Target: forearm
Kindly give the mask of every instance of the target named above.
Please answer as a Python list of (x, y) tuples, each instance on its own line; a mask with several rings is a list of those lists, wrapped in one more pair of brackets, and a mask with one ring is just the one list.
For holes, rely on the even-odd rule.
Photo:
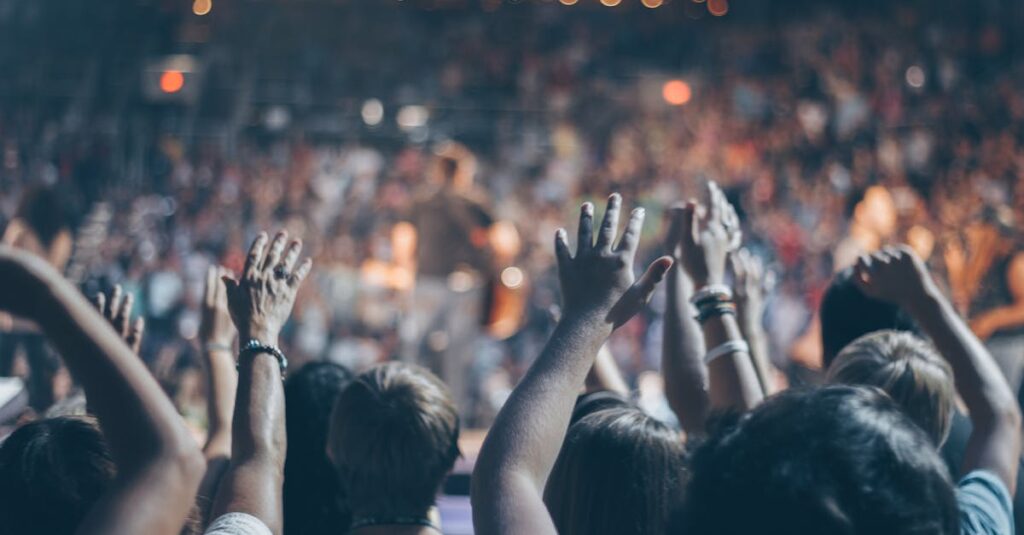
[(45, 288), (38, 303), (39, 311), (35, 318), (51, 342), (65, 358), (66, 364), (78, 383), (82, 385), (89, 402), (90, 409), (98, 418), (122, 476), (138, 470), (162, 456), (175, 456), (196, 447), (176, 410), (144, 365), (92, 305), (68, 282), (51, 270), (44, 276)]
[(934, 288), (923, 298), (907, 307), (917, 322), (952, 366), (957, 390), (970, 412), (973, 428), (964, 462), (964, 470), (987, 469), (999, 475), (1013, 493), (1021, 444), (1021, 419), (1016, 399), (996, 363), (979, 339), (975, 336), (946, 299)]
[(238, 390), (232, 428), (231, 463), (220, 484), (214, 508), (214, 517), (229, 512), (244, 512), (259, 518), (275, 533), (280, 533), (282, 524), (282, 499), (283, 471), (286, 449), (283, 390), (279, 364), (273, 356), (266, 354), (258, 354), (242, 359), (239, 366)]
[(708, 381), (707, 371), (702, 358), (706, 352), (703, 334), (700, 326), (691, 313), (689, 302), (693, 289), (689, 279), (685, 277), (680, 266), (673, 266), (667, 277), (667, 301), (664, 322), (662, 361), (662, 373), (664, 380), (666, 398), (685, 431), (690, 434), (703, 432), (709, 404)]
[(772, 376), (774, 368), (769, 355), (768, 342), (766, 334), (761, 324), (761, 315), (748, 316), (742, 313), (737, 318), (742, 337), (749, 343), (751, 362), (754, 368), (764, 396), (768, 396), (774, 393), (773, 380)]
[(612, 354), (606, 344), (599, 349), (594, 363), (585, 380), (585, 388), (588, 393), (602, 391), (614, 392), (623, 396), (629, 396), (629, 388)]
[(559, 323), (547, 345), (500, 411), (481, 451), (477, 470), (498, 479), (483, 476), (483, 480), (492, 481), (499, 480), (504, 472), (514, 471), (524, 474), (541, 490), (555, 461), (570, 420), (575, 400), (598, 351), (610, 332), (610, 326), (602, 325), (600, 321), (565, 318)]
[(207, 402), (208, 432), (204, 453), (208, 459), (215, 457), (229, 457), (231, 452), (231, 441), (232, 423), (238, 379), (232, 354), (226, 350), (216, 349), (203, 349), (207, 352), (205, 359), (207, 366)]
[[(750, 355), (746, 352), (731, 352), (715, 359), (707, 365), (710, 381), (710, 407), (715, 410), (732, 410), (747, 411), (759, 404), (764, 397), (762, 389)], [(707, 347), (709, 351), (726, 343), (736, 341), (744, 341), (735, 317), (727, 314), (709, 318), (703, 325), (703, 331)]]
[(1024, 303), (1015, 303), (1013, 305), (994, 309), (984, 313), (977, 317), (974, 321), (980, 325), (984, 325), (989, 333), (1011, 327), (1015, 327), (1024, 325)]

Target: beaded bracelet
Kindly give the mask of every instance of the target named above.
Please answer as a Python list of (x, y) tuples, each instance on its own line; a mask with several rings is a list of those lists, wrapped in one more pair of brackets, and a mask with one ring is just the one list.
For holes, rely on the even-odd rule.
[(690, 300), (692, 304), (699, 307), (702, 303), (711, 302), (720, 302), (724, 301), (729, 302), (733, 300), (733, 294), (731, 288), (725, 285), (708, 285), (696, 291)]
[(288, 359), (278, 347), (253, 339), (249, 341), (241, 347), (239, 354), (239, 362), (243, 357), (253, 356), (257, 354), (269, 354), (277, 359), (282, 377), (283, 378), (286, 372), (288, 365)]
[(736, 305), (730, 302), (721, 302), (700, 307), (695, 318), (698, 322), (702, 324), (711, 319), (716, 317), (720, 317), (726, 315), (736, 315)]

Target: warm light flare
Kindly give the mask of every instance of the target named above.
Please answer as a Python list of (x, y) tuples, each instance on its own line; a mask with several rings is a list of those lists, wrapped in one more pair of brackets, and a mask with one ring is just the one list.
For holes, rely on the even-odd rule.
[(692, 90), (688, 83), (682, 80), (670, 80), (664, 84), (662, 92), (664, 100), (669, 104), (675, 106), (682, 106), (689, 102), (692, 97)]
[(162, 73), (159, 84), (161, 90), (165, 93), (171, 94), (179, 92), (183, 88), (185, 81), (182, 72), (174, 70), (169, 70)]

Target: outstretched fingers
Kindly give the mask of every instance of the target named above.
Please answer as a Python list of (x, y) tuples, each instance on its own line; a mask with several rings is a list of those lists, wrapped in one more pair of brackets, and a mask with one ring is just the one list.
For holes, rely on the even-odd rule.
[(587, 254), (594, 248), (593, 243), (593, 227), (594, 207), (592, 203), (587, 202), (582, 205), (579, 223), (576, 256)]
[(645, 209), (637, 207), (633, 210), (630, 217), (619, 244), (617, 248), (617, 252), (625, 253), (633, 257), (638, 247), (645, 217)]
[(572, 259), (567, 240), (567, 231), (561, 228), (556, 231), (555, 238), (555, 250), (557, 262), (559, 270), (567, 268)]
[(262, 264), (261, 271), (266, 271), (275, 268), (278, 264), (284, 251), (285, 247), (288, 242), (288, 232), (284, 230), (280, 230), (275, 236), (269, 247), (266, 255)]
[(248, 280), (254, 280), (260, 270), (263, 263), (265, 250), (269, 238), (265, 232), (261, 232), (253, 242), (247, 255), (245, 266), (243, 272), (243, 277)]
[(596, 250), (600, 252), (610, 252), (617, 232), (622, 200), (621, 196), (617, 193), (613, 193), (609, 197), (607, 205), (595, 246)]

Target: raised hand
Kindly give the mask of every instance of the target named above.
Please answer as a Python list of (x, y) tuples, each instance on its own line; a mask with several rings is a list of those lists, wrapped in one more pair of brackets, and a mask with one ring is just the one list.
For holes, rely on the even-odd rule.
[(137, 356), (140, 349), (145, 327), (144, 319), (140, 316), (132, 323), (131, 318), (134, 301), (133, 294), (124, 292), (121, 285), (115, 285), (109, 296), (101, 292), (94, 297), (94, 304), (98, 310)]
[(266, 344), (277, 345), (279, 333), (291, 314), (298, 289), (312, 268), (312, 260), (307, 258), (301, 264), (297, 264), (302, 245), (301, 240), (288, 240), (288, 232), (281, 230), (269, 245), (267, 233), (260, 233), (250, 248), (241, 279), (237, 281), (226, 275), (222, 279), (225, 285), (229, 310), (242, 342), (257, 340)]
[(645, 212), (641, 207), (634, 210), (618, 244), (615, 244), (621, 206), (621, 197), (614, 193), (609, 199), (606, 211), (595, 241), (594, 232), (594, 206), (588, 202), (582, 206), (578, 232), (578, 243), (575, 257), (570, 254), (565, 229), (560, 229), (557, 234), (555, 246), (563, 297), (564, 318), (599, 317), (614, 328), (622, 325), (642, 309), (672, 264), (671, 257), (662, 257), (653, 262), (639, 279), (634, 278), (633, 266)]
[(936, 286), (927, 268), (922, 261), (910, 247), (903, 245), (896, 247), (889, 247), (870, 255), (861, 256), (854, 268), (854, 281), (867, 296), (898, 305), (909, 310), (929, 296), (937, 294)]
[(772, 291), (775, 281), (773, 273), (765, 270), (763, 263), (760, 258), (742, 248), (729, 256), (729, 269), (733, 277), (733, 290), (739, 317), (742, 323), (748, 320), (759, 321), (764, 312), (765, 296)]
[(205, 350), (220, 350), (230, 352), (237, 332), (228, 309), (227, 289), (222, 279), (231, 276), (225, 268), (211, 265), (208, 269), (200, 312), (199, 338)]
[(741, 238), (734, 210), (714, 181), (707, 184), (708, 192), (708, 207), (703, 207), (691, 200), (681, 209), (681, 246), (680, 260), (696, 286), (721, 285), (724, 281), (727, 257), (738, 245)]

